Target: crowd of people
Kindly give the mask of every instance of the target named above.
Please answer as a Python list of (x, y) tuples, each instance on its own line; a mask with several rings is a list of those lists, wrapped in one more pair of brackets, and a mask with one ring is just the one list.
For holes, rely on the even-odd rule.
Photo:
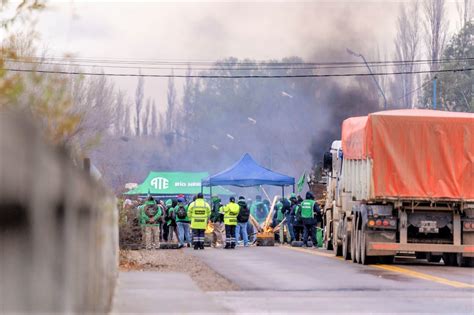
[[(142, 229), (143, 246), (147, 249), (159, 248), (160, 242), (173, 242), (178, 243), (178, 248), (192, 247), (196, 250), (204, 248), (206, 229), (212, 234), (210, 245), (216, 248), (233, 249), (237, 246), (247, 247), (256, 242), (258, 229), (264, 224), (270, 211), (270, 202), (259, 195), (256, 196), (255, 201), (247, 200), (244, 196), (230, 197), (228, 203), (224, 204), (218, 196), (212, 196), (209, 204), (204, 198), (203, 194), (199, 193), (189, 203), (184, 195), (180, 195), (175, 199), (159, 200), (149, 196), (138, 208), (138, 219)], [(310, 246), (309, 239), (316, 247), (316, 227), (321, 221), (320, 209), (311, 192), (307, 192), (305, 200), (300, 196), (293, 194), (288, 198), (282, 196), (274, 206), (274, 214), (270, 226), (274, 228), (279, 228), (279, 233), (275, 234), (275, 241), (291, 243), (295, 241), (303, 242), (303, 246)]]

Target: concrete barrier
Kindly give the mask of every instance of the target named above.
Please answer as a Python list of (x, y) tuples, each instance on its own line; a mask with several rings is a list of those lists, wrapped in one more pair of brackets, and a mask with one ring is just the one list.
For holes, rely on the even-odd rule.
[(67, 154), (45, 144), (34, 125), (16, 115), (0, 113), (0, 313), (34, 312), (55, 313), (106, 313), (110, 311), (118, 270), (118, 216), (115, 197), (79, 166), (73, 164)]

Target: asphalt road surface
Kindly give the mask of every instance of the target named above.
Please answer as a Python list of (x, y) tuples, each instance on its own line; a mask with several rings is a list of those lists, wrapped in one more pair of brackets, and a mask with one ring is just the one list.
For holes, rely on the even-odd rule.
[(331, 252), (322, 250), (282, 247), (258, 247), (244, 248), (240, 247), (235, 250), (209, 249), (202, 251), (187, 251), (201, 259), (217, 272), (230, 279), (241, 287), (242, 291), (218, 292), (206, 292), (212, 299), (230, 311), (239, 314), (279, 313), (283, 314), (296, 313), (409, 313), (418, 314), (423, 313), (474, 314), (474, 268), (446, 267), (441, 264), (432, 264), (412, 258), (397, 258), (394, 265), (374, 265), (364, 266), (333, 257)]

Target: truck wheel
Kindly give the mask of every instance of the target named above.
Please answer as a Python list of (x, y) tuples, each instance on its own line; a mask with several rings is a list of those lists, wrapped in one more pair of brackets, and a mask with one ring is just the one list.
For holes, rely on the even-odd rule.
[(334, 228), (333, 227), (332, 238), (332, 244), (334, 255), (337, 257), (342, 255), (342, 246), (340, 245), (338, 245), (337, 238), (337, 234)]
[(349, 260), (351, 259), (350, 238), (350, 234), (346, 233), (345, 232), (343, 240), (342, 253), (344, 260)]
[(445, 265), (448, 266), (457, 266), (457, 254), (453, 253), (443, 253), (442, 257)]
[(352, 262), (356, 263), (356, 246), (357, 236), (356, 232), (357, 232), (356, 228), (355, 217), (352, 222), (351, 236), (350, 238), (351, 244), (350, 248), (351, 254), (351, 258)]
[(427, 261), (431, 263), (439, 263), (442, 257), (441, 255), (432, 255), (431, 253), (427, 253), (426, 256)]
[(327, 250), (331, 250), (333, 249), (332, 244), (332, 237), (331, 235), (332, 231), (332, 227), (331, 218), (328, 218), (328, 217), (330, 213), (329, 211), (326, 211), (326, 220), (324, 238), (324, 246), (326, 249)]
[(360, 238), (359, 236), (360, 242), (360, 263), (364, 265), (372, 264), (374, 259), (377, 257), (375, 256), (368, 256), (367, 253), (367, 233), (365, 229), (365, 227), (364, 226), (360, 232)]

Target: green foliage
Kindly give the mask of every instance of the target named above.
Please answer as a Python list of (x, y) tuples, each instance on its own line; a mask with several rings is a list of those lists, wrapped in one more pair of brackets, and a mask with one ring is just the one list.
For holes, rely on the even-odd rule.
[[(70, 93), (70, 83), (67, 77), (60, 75), (47, 75), (35, 72), (35, 67), (31, 68), (32, 72), (17, 72), (6, 70), (10, 67), (15, 69), (19, 65), (18, 61), (31, 61), (37, 53), (35, 46), (37, 35), (34, 31), (30, 32), (15, 33), (10, 31), (14, 26), (26, 29), (30, 26), (32, 13), (41, 10), (45, 7), (44, 1), (31, 1), (25, 0), (16, 5), (13, 15), (5, 18), (1, 21), (1, 29), (6, 35), (0, 45), (0, 110), (21, 110), (38, 121), (44, 132), (45, 138), (54, 144), (66, 144), (78, 130), (82, 115), (72, 110), (72, 99)], [(3, 6), (0, 12), (8, 10), (9, 5), (8, 1), (2, 1)]]
[[(474, 101), (473, 97), (474, 81), (474, 76), (473, 71), (463, 71), (461, 72), (451, 72), (441, 73), (437, 75), (437, 103), (443, 110), (455, 111), (474, 112)], [(474, 58), (474, 24), (472, 21), (467, 23), (461, 31), (453, 37), (443, 52), (443, 59), (448, 59), (453, 61), (442, 65), (442, 69), (451, 69), (474, 68), (474, 59), (466, 60), (466, 58)], [(425, 104), (425, 107), (431, 108), (433, 89), (433, 85), (426, 82), (423, 95), (422, 104)]]

